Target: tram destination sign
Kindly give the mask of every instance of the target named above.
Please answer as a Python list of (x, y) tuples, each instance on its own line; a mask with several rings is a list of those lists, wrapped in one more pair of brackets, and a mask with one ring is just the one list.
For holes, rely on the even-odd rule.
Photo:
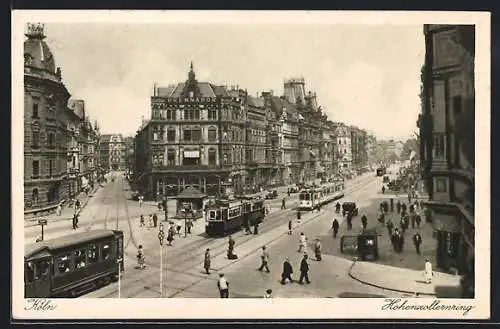
[(41, 225), (47, 225), (47, 220), (45, 219), (40, 219), (42, 220), (38, 220), (38, 224)]

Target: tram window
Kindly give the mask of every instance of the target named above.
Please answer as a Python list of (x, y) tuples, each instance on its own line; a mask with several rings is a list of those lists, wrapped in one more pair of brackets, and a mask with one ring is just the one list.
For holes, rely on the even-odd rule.
[(216, 220), (220, 220), (221, 218), (221, 216), (220, 211), (217, 211), (216, 214), (216, 218), (215, 216)]
[(89, 263), (94, 263), (98, 261), (98, 247), (95, 245), (90, 245), (87, 251), (88, 252), (87, 257)]
[(50, 266), (49, 260), (45, 259), (42, 259), (38, 261), (36, 265), (36, 274), (37, 278), (46, 276), (49, 272)]
[(234, 209), (231, 209), (229, 212), (229, 217), (232, 218), (238, 216), (240, 212), (238, 208)]
[(75, 264), (77, 269), (80, 268), (82, 268), (86, 266), (86, 251), (85, 249), (81, 249), (74, 252), (75, 256)]
[(56, 262), (57, 264), (57, 266), (58, 274), (61, 275), (65, 273), (70, 272), (72, 268), (71, 258), (70, 254), (66, 254), (64, 255), (59, 257)]
[(104, 244), (102, 247), (102, 260), (106, 260), (110, 258), (111, 254), (111, 249), (109, 244)]
[(210, 211), (209, 213), (209, 217), (210, 219), (214, 219), (216, 216), (216, 212), (214, 211)]
[(31, 261), (25, 263), (25, 271), (26, 281), (29, 282), (33, 282), (35, 278), (35, 272), (34, 263)]

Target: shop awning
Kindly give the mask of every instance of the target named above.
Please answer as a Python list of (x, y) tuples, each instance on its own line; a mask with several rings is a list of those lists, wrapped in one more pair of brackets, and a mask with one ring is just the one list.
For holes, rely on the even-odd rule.
[(199, 158), (200, 156), (199, 151), (197, 150), (193, 151), (184, 151), (184, 158)]

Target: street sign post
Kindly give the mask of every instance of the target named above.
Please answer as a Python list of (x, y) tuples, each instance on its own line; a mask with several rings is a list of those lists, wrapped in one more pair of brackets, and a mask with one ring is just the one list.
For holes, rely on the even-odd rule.
[(160, 224), (159, 228), (158, 239), (159, 237), (160, 255), (160, 295), (162, 298), (163, 294), (163, 250), (162, 252), (163, 248), (162, 249), (164, 239), (165, 237), (164, 228), (163, 224)]
[(44, 239), (44, 226), (47, 225), (47, 220), (38, 220), (38, 223), (41, 227), (41, 241), (45, 240)]

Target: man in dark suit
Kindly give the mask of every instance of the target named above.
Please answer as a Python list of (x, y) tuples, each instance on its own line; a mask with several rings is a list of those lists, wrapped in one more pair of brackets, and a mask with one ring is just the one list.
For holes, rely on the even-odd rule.
[(418, 231), (413, 237), (413, 241), (416, 249), (417, 254), (421, 255), (420, 254), (420, 247), (422, 243), (422, 238)]
[(333, 235), (333, 236), (335, 239), (337, 235), (339, 230), (339, 226), (340, 226), (338, 221), (335, 217), (332, 225)]
[(308, 276), (309, 268), (309, 266), (307, 262), (308, 257), (307, 254), (304, 254), (304, 256), (301, 262), (300, 267), (300, 276), (299, 283), (302, 284), (304, 279), (307, 281), (305, 282), (309, 284), (311, 283)]
[(284, 262), (283, 265), (283, 271), (281, 277), (282, 277), (281, 284), (285, 284), (286, 279), (290, 280), (291, 283), (293, 283), (293, 278), (292, 280), (291, 274), (293, 273), (293, 269), (288, 257), (287, 257)]

